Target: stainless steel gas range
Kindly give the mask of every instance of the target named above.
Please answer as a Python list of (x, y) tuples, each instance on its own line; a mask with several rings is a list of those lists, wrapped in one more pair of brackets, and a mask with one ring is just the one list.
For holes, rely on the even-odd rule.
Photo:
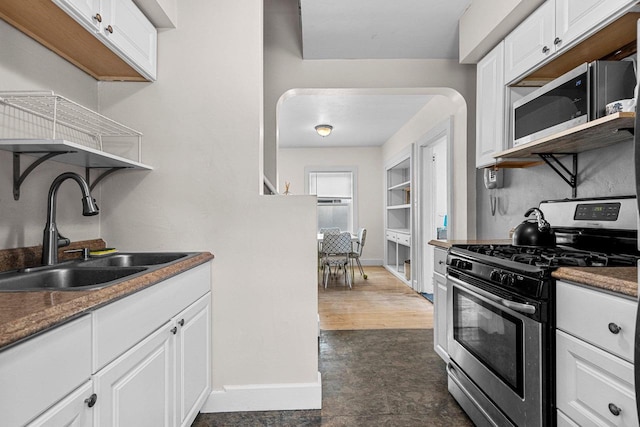
[(636, 199), (631, 196), (605, 199), (578, 199), (542, 202), (539, 207), (555, 232), (557, 245), (550, 247), (518, 247), (511, 245), (453, 245), (447, 257), (447, 276), (448, 348), (451, 362), (447, 365), (449, 390), (477, 426), (555, 426), (554, 386), (555, 372), (554, 368), (555, 346), (554, 334), (555, 312), (553, 271), (559, 266), (635, 266), (640, 256), (637, 249)]

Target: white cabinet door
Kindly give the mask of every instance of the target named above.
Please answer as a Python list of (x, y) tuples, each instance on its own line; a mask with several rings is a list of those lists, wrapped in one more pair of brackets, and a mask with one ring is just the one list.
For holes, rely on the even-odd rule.
[(93, 405), (90, 407), (86, 399), (91, 399), (93, 392), (93, 386), (92, 381), (89, 381), (58, 403), (48, 410), (34, 421), (29, 423), (27, 427), (57, 427), (61, 426), (70, 427), (89, 427), (93, 426)]
[(177, 425), (188, 426), (192, 423), (209, 394), (211, 387), (211, 296), (208, 294), (181, 313), (175, 319), (178, 329), (176, 337), (176, 359), (177, 379), (176, 390), (177, 394), (176, 399), (178, 405), (176, 409)]
[(131, 0), (103, 0), (102, 6), (103, 16), (102, 28), (100, 33), (110, 48), (120, 55), (127, 62), (148, 78), (155, 81), (157, 72), (157, 30)]
[(532, 69), (542, 61), (555, 52), (555, 12), (553, 0), (547, 0), (532, 14), (505, 38), (505, 79), (508, 84)]
[(477, 115), (476, 132), (476, 167), (485, 167), (495, 163), (494, 154), (505, 149), (505, 137), (504, 117), (505, 107), (504, 54), (504, 42), (501, 42), (477, 64), (477, 106), (476, 111)]
[(556, 333), (556, 355), (557, 367), (556, 394), (557, 408), (569, 417), (577, 424), (583, 427), (594, 426), (638, 426), (638, 417), (636, 409), (634, 381), (634, 368), (632, 364), (559, 330)]
[(94, 408), (97, 412), (97, 427), (123, 426), (152, 427), (173, 426), (175, 422), (174, 379), (174, 322), (169, 322), (93, 376), (97, 402)]
[(636, 2), (636, 0), (555, 0), (556, 6), (556, 16), (555, 33), (558, 40), (558, 48), (566, 45), (589, 32), (613, 14), (628, 5)]
[(445, 277), (437, 273), (433, 274), (434, 286), (434, 349), (439, 356), (446, 362), (449, 362), (447, 338), (447, 283)]
[(99, 30), (102, 17), (100, 14), (100, 0), (52, 0), (54, 4), (55, 4), (62, 9), (84, 27), (91, 32), (95, 33)]

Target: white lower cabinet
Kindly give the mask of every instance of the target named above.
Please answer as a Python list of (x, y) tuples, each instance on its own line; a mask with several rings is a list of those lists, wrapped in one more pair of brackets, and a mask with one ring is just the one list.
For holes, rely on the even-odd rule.
[(434, 289), (433, 294), (434, 302), (434, 350), (445, 362), (449, 362), (447, 338), (447, 297), (446, 264), (447, 250), (439, 247), (434, 247), (434, 266), (433, 283)]
[(632, 347), (635, 326), (636, 304), (634, 299), (614, 295), (578, 285), (558, 281), (556, 286), (557, 314), (556, 349), (556, 394), (557, 420), (559, 426), (638, 426), (638, 417), (636, 409)]
[(173, 354), (174, 350), (173, 322), (168, 322), (150, 336), (93, 376), (94, 387), (98, 400), (95, 407), (97, 426), (147, 426), (151, 427), (172, 426), (174, 417), (173, 413), (175, 366)]
[(55, 405), (28, 425), (28, 427), (57, 427), (61, 426), (70, 427), (89, 427), (94, 425), (93, 420), (93, 411), (89, 404), (91, 401), (93, 393), (93, 381), (87, 381), (87, 382)]
[(190, 426), (211, 390), (211, 297), (210, 288), (211, 264), (207, 263), (184, 272), (162, 282), (96, 310), (90, 314), (62, 325), (0, 352), (0, 425), (8, 427), (29, 426), (109, 427), (116, 426), (156, 427)]

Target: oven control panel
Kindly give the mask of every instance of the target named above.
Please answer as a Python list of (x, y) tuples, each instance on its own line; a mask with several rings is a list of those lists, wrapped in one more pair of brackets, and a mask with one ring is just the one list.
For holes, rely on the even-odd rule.
[(573, 220), (596, 221), (617, 221), (620, 211), (621, 203), (593, 203), (591, 204), (577, 204)]

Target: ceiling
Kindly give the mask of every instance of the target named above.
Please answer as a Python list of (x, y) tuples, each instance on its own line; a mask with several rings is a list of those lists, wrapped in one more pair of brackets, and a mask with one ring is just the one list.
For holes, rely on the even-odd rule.
[(302, 32), (303, 59), (458, 59), (458, 21), (472, 0), (299, 0)]
[[(471, 2), (466, 0), (299, 0), (303, 53), (303, 60), (332, 59), (458, 59), (458, 20)], [(279, 106), (278, 115), (278, 145), (282, 148), (307, 147), (357, 147), (382, 145), (428, 103), (432, 96), (403, 93), (395, 94), (356, 93), (348, 90), (309, 90), (297, 91), (286, 96)], [(322, 138), (315, 132), (314, 127), (319, 124), (330, 124), (335, 128), (330, 136)]]
[[(382, 145), (416, 114), (432, 97), (431, 95), (417, 94), (357, 94), (351, 91), (337, 89), (327, 90), (309, 90), (294, 92), (281, 103), (278, 112), (278, 135), (279, 147), (284, 148), (304, 147), (308, 148), (325, 147), (357, 147)], [(317, 124), (329, 124), (334, 127), (332, 133), (326, 137), (320, 137), (315, 130)]]

